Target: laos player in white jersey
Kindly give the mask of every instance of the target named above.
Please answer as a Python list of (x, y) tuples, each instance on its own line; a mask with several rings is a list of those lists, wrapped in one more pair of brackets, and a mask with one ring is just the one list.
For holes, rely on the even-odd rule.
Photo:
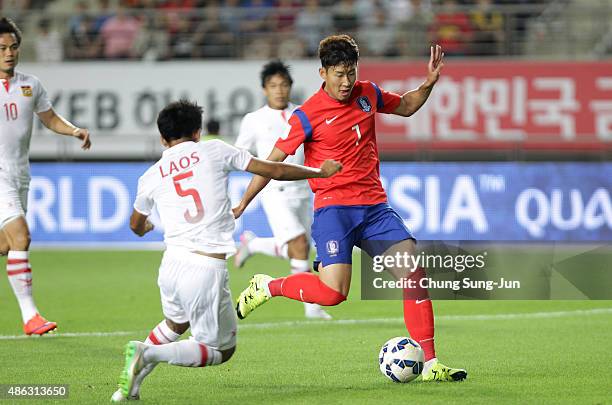
[[(160, 112), (157, 122), (162, 144), (167, 148), (160, 159), (141, 176), (130, 224), (132, 231), (141, 236), (154, 229), (148, 218), (155, 205), (164, 228), (164, 240), (166, 247), (160, 267), (158, 280), (164, 320), (153, 329), (144, 343), (134, 341), (127, 343), (125, 367), (120, 378), (119, 388), (112, 397), (113, 402), (139, 398), (140, 384), (159, 362), (188, 367), (201, 367), (221, 364), (230, 359), (236, 347), (236, 316), (229, 287), (226, 257), (236, 252), (232, 236), (234, 231), (234, 219), (228, 194), (228, 178), (231, 171), (246, 171), (277, 180), (292, 180), (330, 177), (341, 169), (341, 165), (331, 160), (324, 162), (319, 170), (291, 164), (280, 164), (254, 158), (249, 152), (216, 140), (199, 142), (202, 123), (202, 108), (188, 101), (183, 100), (169, 104)], [(176, 341), (190, 327), (192, 339)]]
[[(235, 257), (235, 265), (241, 268), (252, 254), (259, 253), (289, 259), (292, 274), (310, 272), (308, 258), (310, 247), (310, 230), (312, 219), (311, 193), (307, 181), (281, 182), (271, 180), (262, 195), (261, 201), (269, 224), (272, 230), (273, 236), (268, 238), (258, 237), (251, 231), (247, 230), (240, 237), (241, 244)], [(294, 110), (298, 107), (290, 102), (290, 94), (293, 81), (288, 66), (279, 60), (265, 64), (260, 75), (261, 83), (266, 100), (266, 105), (246, 115), (243, 119), (235, 146), (249, 150), (259, 158), (265, 159), (273, 149), (279, 135), (287, 132), (290, 127), (288, 122)], [(306, 318), (331, 319), (331, 316), (316, 303), (304, 303)], [(290, 156), (284, 161), (296, 164), (304, 164), (304, 154), (303, 147), (299, 147), (294, 156)]]
[(48, 321), (40, 315), (32, 296), (32, 273), (29, 261), (30, 232), (25, 218), (27, 207), (27, 198), (30, 180), (29, 157), (29, 150), (33, 124), (33, 117), (35, 113), (45, 126), (56, 133), (75, 137), (81, 140), (83, 149), (89, 149), (90, 144), (88, 129), (78, 128), (55, 112), (44, 88), (36, 77), (15, 70), (18, 62), (22, 33), (12, 20), (0, 17), (0, 184), (0, 255), (7, 255), (7, 274), (21, 310), (24, 332), (28, 335), (41, 335), (56, 329), (56, 323)]

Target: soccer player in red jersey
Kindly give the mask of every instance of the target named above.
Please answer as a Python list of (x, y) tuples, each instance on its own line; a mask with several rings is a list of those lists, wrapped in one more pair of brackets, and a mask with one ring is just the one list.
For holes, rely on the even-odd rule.
[[(317, 248), (317, 258), (314, 264), (320, 276), (310, 273), (296, 274), (277, 279), (261, 274), (255, 275), (250, 284), (240, 295), (236, 307), (237, 314), (241, 319), (274, 296), (282, 296), (296, 300), (327, 306), (337, 305), (346, 300), (350, 287), (352, 266), (352, 250), (354, 246), (362, 247), (371, 256), (396, 251), (415, 254), (416, 241), (400, 217), (387, 203), (387, 197), (380, 180), (379, 163), (375, 131), (375, 113), (384, 113), (410, 117), (425, 103), (439, 77), (444, 54), (439, 46), (432, 47), (426, 79), (418, 88), (400, 95), (385, 91), (371, 81), (357, 81), (358, 45), (349, 35), (335, 35), (323, 39), (318, 48), (322, 66), (319, 73), (324, 82), (319, 90), (294, 112), (289, 121), (291, 129), (278, 140), (268, 159), (281, 162), (304, 144), (305, 165), (317, 167), (326, 159), (334, 159), (343, 163), (343, 171), (333, 178), (308, 180), (315, 195), (312, 235)], [(420, 343), (424, 351), (426, 362), (422, 373), (424, 381), (456, 381), (466, 379), (466, 370), (447, 367), (437, 361), (434, 344), (434, 322), (432, 304), (425, 292), (415, 298), (415, 291), (410, 294), (406, 291), (404, 297), (404, 320), (411, 337)], [(239, 205), (233, 209), (235, 217), (239, 217), (251, 201), (265, 186), (269, 180), (256, 175), (249, 185)], [(410, 277), (414, 278), (423, 277), (423, 270), (418, 269)], [(387, 269), (398, 278), (403, 277), (396, 269)], [(389, 241), (386, 245), (379, 241)]]

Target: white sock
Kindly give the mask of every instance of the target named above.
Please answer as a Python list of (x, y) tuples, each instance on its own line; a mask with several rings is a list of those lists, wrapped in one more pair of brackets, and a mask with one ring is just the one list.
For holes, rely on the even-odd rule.
[(255, 253), (260, 253), (271, 256), (279, 257), (283, 257), (283, 248), (279, 249), (276, 243), (275, 238), (263, 238), (257, 237), (249, 242), (248, 247), (250, 252)]
[(24, 324), (34, 316), (38, 312), (32, 296), (32, 275), (28, 255), (29, 251), (14, 251), (12, 250), (8, 252), (7, 261), (7, 272), (8, 278), (19, 304)]
[(310, 266), (308, 260), (296, 259), (291, 258), (290, 261), (291, 272), (292, 274), (308, 272), (310, 271)]
[(435, 357), (425, 362), (423, 368), (422, 375), (424, 375), (428, 373), (432, 366), (436, 363), (437, 363), (437, 358)]
[[(179, 339), (181, 335), (175, 332), (167, 325), (166, 320), (163, 320), (151, 331), (144, 343), (151, 345), (161, 345), (174, 342)], [(138, 394), (142, 383), (145, 377), (147, 377), (154, 369), (158, 363), (149, 363), (136, 375), (132, 389), (130, 392), (130, 396), (134, 396)]]
[(316, 311), (319, 311), (320, 307), (321, 306), (315, 303), (310, 303), (304, 302), (305, 314), (308, 315)]
[(220, 351), (210, 348), (203, 344), (190, 339), (163, 345), (149, 345), (144, 352), (144, 359), (145, 363), (152, 363), (167, 362), (168, 364), (189, 367), (200, 367), (221, 364), (222, 355)]
[(174, 342), (179, 339), (181, 335), (175, 332), (167, 325), (166, 320), (163, 320), (151, 331), (144, 343), (152, 345), (161, 345), (170, 343)]

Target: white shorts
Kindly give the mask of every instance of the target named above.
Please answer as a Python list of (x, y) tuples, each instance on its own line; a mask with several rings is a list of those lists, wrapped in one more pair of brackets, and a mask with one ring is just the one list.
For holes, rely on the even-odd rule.
[(267, 191), (262, 195), (261, 200), (262, 204), (275, 239), (278, 245), (281, 246), (300, 235), (304, 234), (309, 238), (312, 221), (312, 210), (310, 197), (304, 198), (296, 198), (289, 195), (290, 191), (279, 191), (272, 189)]
[(165, 252), (160, 266), (158, 279), (163, 313), (166, 318), (176, 323), (190, 323), (191, 333), (195, 340), (217, 350), (225, 350), (235, 346), (237, 326), (235, 310), (229, 286), (229, 277), (226, 260), (217, 259), (190, 252), (186, 249), (169, 246)]
[(25, 216), (27, 209), (27, 200), (29, 187), (29, 183), (16, 184), (13, 182), (0, 176), (0, 229), (4, 227), (10, 221), (20, 216)]

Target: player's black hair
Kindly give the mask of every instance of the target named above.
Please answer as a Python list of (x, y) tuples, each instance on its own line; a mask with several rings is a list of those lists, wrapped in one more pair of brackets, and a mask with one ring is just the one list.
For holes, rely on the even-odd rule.
[(16, 24), (12, 19), (3, 16), (0, 20), (0, 34), (14, 34), (16, 38), (19, 45), (21, 44), (22, 35), (21, 31)]
[(344, 34), (339, 35), (333, 35), (325, 38), (319, 43), (318, 54), (323, 68), (327, 69), (327, 68), (340, 65), (349, 66), (357, 65), (359, 57), (359, 49), (354, 39), (348, 35)]
[(264, 65), (260, 74), (261, 82), (262, 87), (264, 87), (269, 79), (273, 76), (278, 74), (282, 76), (288, 80), (290, 87), (293, 83), (293, 80), (291, 76), (289, 66), (284, 63), (280, 60), (273, 60)]
[(191, 138), (193, 134), (202, 128), (202, 117), (203, 109), (197, 103), (184, 99), (171, 103), (161, 110), (157, 119), (157, 125), (160, 133), (164, 140), (169, 141), (185, 138)]

